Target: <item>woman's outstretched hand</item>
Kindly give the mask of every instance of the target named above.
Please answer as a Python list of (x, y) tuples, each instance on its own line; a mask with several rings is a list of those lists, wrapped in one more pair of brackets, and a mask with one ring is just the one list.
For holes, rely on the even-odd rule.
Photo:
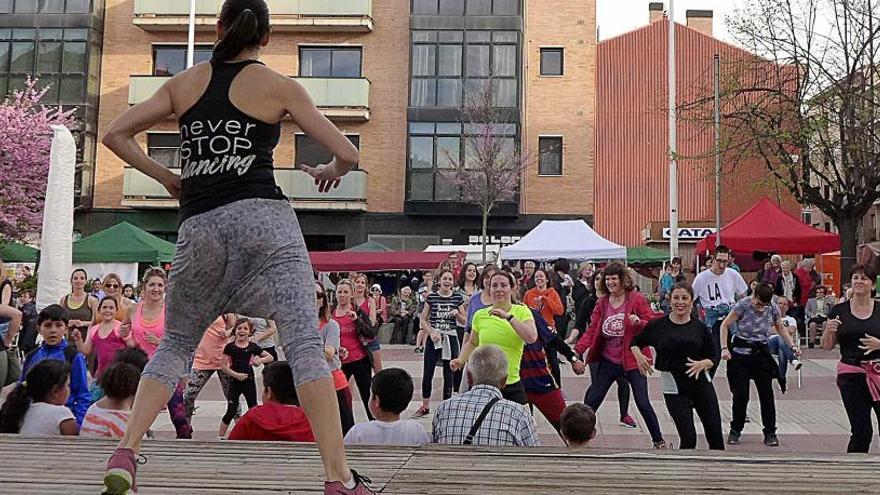
[(337, 188), (341, 184), (340, 176), (335, 166), (335, 160), (328, 163), (319, 165), (314, 167), (304, 164), (299, 164), (299, 169), (307, 173), (313, 177), (319, 192), (326, 193), (333, 189)]

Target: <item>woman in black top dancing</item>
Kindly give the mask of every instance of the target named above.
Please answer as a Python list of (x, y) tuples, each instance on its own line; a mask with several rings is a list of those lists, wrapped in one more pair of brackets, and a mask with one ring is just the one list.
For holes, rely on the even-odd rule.
[(855, 264), (850, 271), (852, 298), (833, 307), (829, 313), (821, 340), (822, 349), (831, 350), (839, 343), (841, 356), (837, 371), (837, 383), (846, 412), (851, 425), (851, 437), (847, 449), (847, 453), (868, 453), (873, 435), (871, 412), (880, 420), (880, 307), (873, 297), (876, 287), (876, 274), (870, 267)]
[[(135, 490), (136, 455), (143, 436), (181, 377), (205, 329), (222, 313), (256, 314), (275, 321), (297, 388), (323, 460), (326, 475), (325, 494), (371, 494), (346, 463), (336, 395), (317, 326), (313, 272), (295, 213), (274, 180), (273, 151), (281, 135), (281, 120), (289, 116), (300, 129), (328, 149), (334, 157), (328, 164), (301, 168), (313, 176), (319, 191), (328, 192), (358, 162), (358, 150), (318, 111), (304, 88), (292, 79), (270, 69), (257, 60), (270, 39), (268, 8), (264, 0), (225, 0), (217, 24), (218, 39), (210, 62), (200, 63), (169, 79), (150, 99), (127, 110), (109, 128), (102, 142), (124, 161), (161, 183), (180, 203), (179, 235), (167, 293), (166, 335), (143, 375), (124, 437), (108, 464), (105, 479), (105, 494), (125, 494)], [(134, 136), (173, 115), (180, 123), (182, 172), (180, 177), (145, 154)]]
[[(638, 361), (640, 371), (645, 375), (652, 374), (654, 368), (661, 371), (661, 383), (667, 408), (680, 436), (680, 449), (694, 449), (696, 445), (696, 434), (693, 416), (695, 410), (703, 424), (709, 448), (713, 450), (724, 450), (724, 445), (718, 399), (708, 371), (719, 363), (720, 356), (717, 347), (713, 345), (712, 334), (708, 327), (698, 319), (691, 318), (694, 296), (691, 286), (685, 283), (677, 283), (670, 292), (671, 313), (662, 318), (649, 322), (642, 333), (633, 338), (631, 350)], [(653, 367), (640, 349), (651, 346), (655, 348), (657, 356)]]

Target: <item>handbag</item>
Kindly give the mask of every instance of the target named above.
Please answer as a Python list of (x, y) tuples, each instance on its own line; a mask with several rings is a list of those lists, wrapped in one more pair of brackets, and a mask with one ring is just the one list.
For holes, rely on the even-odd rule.
[(378, 325), (373, 325), (368, 315), (362, 309), (356, 309), (357, 317), (354, 321), (357, 335), (363, 339), (368, 341), (378, 337)]

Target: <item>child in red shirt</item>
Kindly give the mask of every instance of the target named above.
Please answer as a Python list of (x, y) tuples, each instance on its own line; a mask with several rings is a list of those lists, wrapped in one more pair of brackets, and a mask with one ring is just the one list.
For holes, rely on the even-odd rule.
[(305, 412), (300, 407), (289, 364), (285, 361), (278, 361), (265, 366), (262, 374), (264, 387), (262, 398), (263, 404), (250, 409), (238, 420), (229, 436), (229, 440), (285, 441), (302, 442), (316, 442)]

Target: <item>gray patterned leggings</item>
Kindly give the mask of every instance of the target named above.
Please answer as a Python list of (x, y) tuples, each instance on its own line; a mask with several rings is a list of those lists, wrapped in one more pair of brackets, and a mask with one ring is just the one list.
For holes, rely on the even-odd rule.
[(201, 391), (208, 382), (213, 374), (216, 372), (220, 382), (224, 397), (228, 397), (229, 387), (231, 377), (219, 370), (200, 370), (192, 369), (189, 376), (184, 394), (184, 405), (187, 418), (191, 419), (195, 409), (195, 402)]
[(323, 355), (323, 344), (317, 328), (317, 312), (314, 301), (314, 277), (301, 231), (292, 207), (284, 200), (248, 199), (231, 203), (187, 219), (180, 227), (175, 257), (171, 269), (166, 300), (166, 332), (155, 354), (146, 367), (142, 376), (156, 380), (173, 390), (181, 378), (189, 373), (187, 366), (206, 328), (221, 314), (231, 312), (256, 315), (275, 321), (278, 327), (282, 346), (297, 386), (330, 376), (329, 366)]

